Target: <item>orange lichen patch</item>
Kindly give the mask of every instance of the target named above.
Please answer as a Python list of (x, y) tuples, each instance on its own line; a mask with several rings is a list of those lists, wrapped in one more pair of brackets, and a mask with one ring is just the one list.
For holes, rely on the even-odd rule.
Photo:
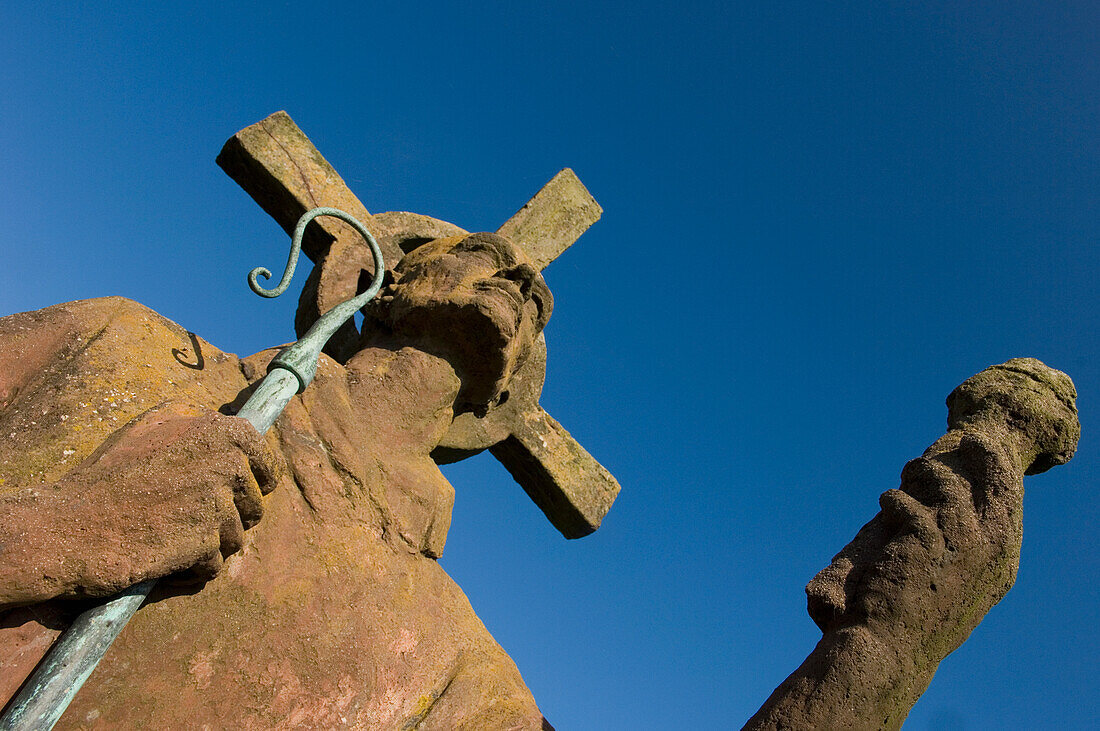
[[(8, 386), (8, 407), (0, 413), (0, 433), (8, 437), (0, 442), (0, 473), (6, 490), (37, 483), (52, 482), (87, 458), (108, 436), (150, 408), (166, 401), (194, 403), (215, 409), (234, 398), (246, 385), (233, 356), (225, 354), (145, 307), (120, 297), (61, 304), (41, 311), (10, 316), (0, 320), (0, 334), (15, 332), (20, 336), (17, 351), (35, 371), (7, 377), (9, 382), (18, 381), (17, 387)], [(179, 355), (185, 351), (194, 357), (196, 348), (201, 351), (200, 367)], [(26, 333), (33, 324), (37, 339)]]

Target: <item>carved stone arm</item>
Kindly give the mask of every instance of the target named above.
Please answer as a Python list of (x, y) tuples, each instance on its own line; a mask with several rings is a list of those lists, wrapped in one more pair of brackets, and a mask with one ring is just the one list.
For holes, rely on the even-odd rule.
[(745, 729), (898, 729), (931, 680), (940, 661), (962, 644), (985, 615), (1011, 588), (1018, 570), (1022, 533), (1023, 477), (1066, 462), (1073, 456), (1080, 431), (1073, 384), (1067, 376), (1033, 359), (1015, 359), (969, 378), (948, 397), (949, 431), (903, 470), (900, 489), (886, 491), (880, 498), (881, 510), (807, 587), (809, 613), (824, 633), (820, 642), (803, 664), (778, 687)]

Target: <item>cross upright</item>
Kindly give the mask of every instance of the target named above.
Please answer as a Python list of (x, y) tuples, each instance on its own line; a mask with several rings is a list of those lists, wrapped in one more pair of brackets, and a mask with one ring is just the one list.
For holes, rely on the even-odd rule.
[[(547, 368), (545, 340), (540, 336), (530, 356), (512, 378), (509, 391), (484, 414), (459, 413), (433, 456), (439, 464), (461, 460), (487, 449), (500, 461), (565, 538), (579, 538), (596, 530), (620, 491), (619, 482), (538, 404)], [(320, 205), (342, 209), (360, 220), (378, 240), (387, 268), (392, 268), (406, 252), (432, 239), (466, 233), (455, 225), (420, 214), (397, 212), (371, 214), (285, 111), (277, 112), (239, 132), (227, 141), (217, 159), (221, 168), (290, 234), (303, 213)], [(565, 168), (496, 231), (518, 244), (540, 271), (573, 244), (603, 211), (570, 168)], [(336, 218), (317, 219), (303, 240), (303, 251), (316, 264), (304, 287), (295, 326), (301, 335), (322, 312), (355, 295), (360, 285), (369, 282), (373, 267), (369, 253), (354, 229)], [(358, 336), (351, 321), (331, 340), (326, 352), (338, 359), (346, 359)]]

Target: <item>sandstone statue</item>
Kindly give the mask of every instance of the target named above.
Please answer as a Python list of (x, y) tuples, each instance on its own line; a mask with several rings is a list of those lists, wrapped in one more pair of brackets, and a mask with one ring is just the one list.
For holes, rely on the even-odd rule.
[[(240, 180), (238, 164), (258, 166), (272, 149), (289, 158), (293, 181), (273, 195), (298, 213), (321, 204), (353, 208), (387, 249), (386, 288), (367, 310), (362, 331), (346, 327), (322, 358), (314, 384), (293, 400), (264, 439), (235, 414), (278, 350), (272, 349), (241, 360), (136, 303), (116, 297), (65, 304), (0, 319), (0, 609), (0, 695), (9, 698), (73, 614), (74, 599), (104, 597), (148, 578), (168, 576), (126, 628), (58, 724), (62, 728), (201, 728), (540, 729), (549, 727), (514, 664), (478, 620), (465, 596), (434, 560), (443, 551), (455, 493), (436, 464), (490, 448), (567, 538), (594, 531), (614, 499), (619, 485), (537, 405), (546, 355), (541, 333), (554, 304), (539, 270), (592, 222), (591, 207), (563, 204), (562, 190), (577, 197), (579, 180), (559, 176), (498, 233), (468, 233), (451, 224), (412, 214), (369, 215), (284, 113), (244, 130), (231, 140), (219, 161)], [(303, 327), (332, 304), (326, 298), (349, 298), (361, 281), (364, 246), (330, 221), (306, 246), (317, 263), (298, 313)], [(251, 193), (268, 207), (278, 173), (267, 170)]]
[[(61, 728), (187, 728), (540, 729), (548, 726), (514, 664), (484, 628), (460, 590), (434, 561), (443, 550), (455, 494), (436, 465), (488, 450), (504, 464), (562, 534), (573, 539), (597, 529), (619, 490), (615, 480), (539, 404), (546, 354), (541, 332), (552, 312), (553, 299), (539, 272), (599, 217), (599, 208), (569, 170), (563, 171), (495, 233), (469, 233), (447, 222), (409, 213), (370, 214), (285, 113), (278, 113), (238, 133), (224, 148), (218, 162), (287, 230), (306, 209), (328, 205), (346, 210), (370, 227), (387, 257), (386, 288), (365, 312), (362, 330), (348, 324), (329, 343), (313, 384), (293, 400), (265, 438), (234, 416), (278, 349), (239, 359), (140, 305), (120, 297), (76, 302), (0, 319), (0, 650), (0, 697), (10, 697), (81, 604), (152, 577), (164, 577), (59, 722)], [(1073, 385), (1065, 375), (1031, 359), (1016, 359), (974, 375), (948, 396), (948, 433), (904, 469), (900, 488), (882, 494), (881, 510), (807, 587), (810, 614), (824, 632), (819, 645), (746, 725), (752, 729), (897, 729), (945, 656), (958, 647), (1015, 581), (1022, 531), (1023, 478), (1071, 459), (1079, 433)], [(301, 334), (327, 309), (359, 292), (372, 264), (360, 240), (337, 220), (314, 227), (302, 250), (317, 264), (303, 290), (295, 324)]]
[(1003, 598), (1016, 579), (1022, 538), (1023, 478), (1067, 462), (1074, 454), (1080, 432), (1074, 387), (1068, 376), (1033, 359), (1015, 359), (986, 369), (963, 383), (948, 396), (948, 432), (903, 469), (900, 488), (882, 493), (879, 512), (807, 587), (809, 613), (824, 634), (819, 644), (799, 668), (780, 685), (745, 729), (897, 729), (928, 685), (941, 660), (960, 646), (990, 609)]

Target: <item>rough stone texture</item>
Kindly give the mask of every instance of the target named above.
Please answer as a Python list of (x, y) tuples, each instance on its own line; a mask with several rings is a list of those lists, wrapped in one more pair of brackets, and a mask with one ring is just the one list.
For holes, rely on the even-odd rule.
[[(340, 208), (359, 218), (377, 238), (387, 263), (387, 288), (365, 311), (372, 325), (364, 337), (349, 323), (330, 341), (312, 387), (292, 401), (264, 441), (233, 416), (263, 373), (274, 350), (240, 361), (134, 302), (117, 298), (72, 303), (0, 319), (0, 434), (0, 525), (0, 698), (9, 698), (82, 602), (147, 578), (169, 575), (120, 636), (57, 728), (302, 728), (549, 729), (512, 662), (481, 625), (462, 593), (435, 563), (445, 543), (455, 493), (430, 456), (447, 449), (466, 456), (509, 439), (530, 412), (545, 415), (537, 403), (545, 371), (545, 343), (540, 336), (553, 302), (538, 272), (599, 217), (600, 210), (570, 170), (561, 173), (504, 226), (537, 256), (537, 266), (504, 235), (474, 234), (428, 216), (399, 212), (372, 216), (288, 115), (280, 111), (228, 140), (217, 161), (289, 234), (303, 212), (320, 205)], [(317, 265), (305, 284), (295, 324), (300, 335), (324, 312), (366, 287), (374, 266), (356, 231), (327, 217), (310, 226), (302, 249)], [(557, 440), (572, 454), (585, 453), (549, 416)]]
[[(432, 452), (446, 460), (485, 447), (505, 466), (552, 523), (567, 538), (579, 538), (596, 531), (619, 493), (619, 483), (575, 439), (540, 407), (537, 402), (545, 372), (545, 354), (534, 349), (535, 359), (527, 373), (522, 370), (531, 357), (519, 355), (510, 343), (530, 341), (524, 323), (529, 321), (537, 333), (552, 311), (552, 296), (526, 258), (494, 257), (490, 252), (495, 242), (506, 240), (498, 235), (485, 233), (439, 239), (414, 249), (395, 267), (393, 289), (401, 294), (392, 298), (387, 288), (380, 299), (379, 316), (363, 329), (370, 333), (390, 333), (449, 360), (464, 376), (456, 408), (458, 424), (441, 437), (451, 445)], [(498, 271), (497, 277), (486, 281), (475, 265), (468, 269), (450, 263), (456, 253), (488, 258), (488, 269)], [(422, 343), (421, 333), (444, 326), (466, 337)], [(525, 296), (526, 318), (513, 325), (515, 304)], [(472, 297), (455, 299), (449, 291), (468, 282)], [(471, 392), (466, 378), (488, 390)], [(440, 297), (448, 297), (454, 306), (439, 307)], [(489, 328), (484, 334), (478, 332), (479, 322)], [(492, 338), (502, 336), (509, 342), (496, 343)]]
[(745, 729), (897, 729), (928, 685), (940, 661), (963, 643), (984, 616), (1011, 588), (1018, 570), (1022, 532), (1023, 477), (1067, 462), (1074, 454), (1080, 432), (1073, 384), (1067, 376), (1033, 359), (1015, 359), (985, 370), (964, 382), (948, 398), (948, 432), (902, 471), (900, 488), (883, 493), (879, 512), (807, 587), (809, 614), (823, 631), (823, 638), (803, 664), (780, 685)]
[[(316, 207), (325, 206), (341, 209), (361, 221), (377, 240), (387, 267), (395, 265), (402, 255), (402, 251), (375, 228), (370, 214), (335, 170), (285, 112), (279, 111), (239, 132), (226, 142), (216, 161), (290, 236), (304, 213)], [(323, 313), (369, 286), (374, 268), (371, 254), (354, 228), (339, 219), (323, 217), (315, 220), (307, 229), (302, 242), (302, 251), (317, 264), (304, 285), (295, 322), (296, 331), (300, 338)], [(358, 333), (350, 320), (338, 330), (324, 347), (326, 353), (342, 362), (352, 354)]]
[(364, 337), (373, 339), (392, 337), (448, 359), (462, 379), (455, 411), (482, 411), (497, 402), (552, 313), (553, 298), (545, 283), (520, 250), (503, 237), (490, 233), (479, 233), (434, 240), (415, 249), (398, 263), (393, 273), (395, 280), (380, 293), (376, 307), (369, 308)]
[(407, 254), (420, 245), (437, 239), (463, 235), (469, 232), (451, 223), (422, 214), (407, 212), (381, 212), (373, 215), (373, 222), (380, 245), (383, 241)]
[(580, 538), (598, 529), (620, 491), (620, 485), (610, 473), (600, 464), (556, 421), (540, 407), (533, 410), (524, 411), (509, 437), (490, 448), (493, 455), (503, 464), (556, 528), (567, 538)]
[(508, 438), (526, 413), (540, 408), (538, 404), (545, 378), (547, 356), (545, 338), (540, 335), (527, 359), (517, 370), (499, 401), (482, 414), (471, 411), (456, 415), (448, 431), (432, 454), (437, 463), (444, 464), (455, 462), (481, 452)]
[(570, 168), (565, 168), (556, 175), (521, 209), (498, 229), (498, 233), (511, 239), (521, 246), (536, 267), (541, 271), (577, 240), (602, 214), (602, 209)]
[[(322, 315), (337, 305), (367, 290), (373, 280), (373, 257), (368, 247), (360, 240), (342, 238), (334, 241), (310, 273), (303, 286), (295, 316), (295, 329), (297, 337), (302, 338)], [(353, 320), (348, 320), (329, 339), (323, 349), (325, 353), (339, 362), (344, 363), (355, 353), (358, 346), (359, 333)], [(388, 267), (391, 263), (383, 257)]]
[[(147, 578), (188, 570), (209, 579), (222, 567), (222, 557), (238, 551), (244, 543), (244, 530), (258, 522), (263, 513), (262, 494), (274, 489), (279, 464), (249, 423), (190, 405), (169, 402), (147, 411), (118, 430), (68, 474), (38, 487), (6, 492), (0, 534), (4, 565), (0, 575), (0, 594), (8, 604), (32, 604), (58, 597), (106, 597)], [(190, 472), (180, 472), (179, 465), (189, 465)]]
[[(463, 459), (498, 444), (493, 451), (563, 534), (570, 538), (586, 535), (599, 526), (619, 489), (618, 483), (570, 434), (545, 413), (537, 401), (545, 375), (545, 352), (538, 357), (517, 360), (511, 388), (478, 409), (458, 408), (454, 423), (433, 453), (439, 464)], [(279, 112), (240, 132), (227, 142), (217, 162), (289, 232), (303, 211), (315, 205), (334, 205), (357, 214), (378, 240), (392, 279), (402, 257), (433, 241), (464, 236), (466, 232), (453, 224), (417, 213), (393, 212), (370, 215), (329, 164), (285, 112)], [(539, 271), (571, 245), (603, 212), (571, 169), (563, 169), (496, 232), (518, 244), (531, 264)], [(324, 312), (367, 288), (372, 270), (369, 253), (356, 235), (337, 221), (327, 232), (313, 231), (307, 252), (318, 264), (303, 287), (295, 324), (300, 337)], [(359, 349), (357, 333), (349, 321), (327, 342), (324, 352), (343, 364)], [(530, 424), (541, 424), (566, 458), (554, 455), (531, 438)], [(447, 314), (456, 325), (462, 324), (462, 311)]]
[[(439, 241), (408, 261), (374, 315), (381, 325), (344, 366), (324, 356), (314, 385), (291, 402), (263, 446), (241, 434), (243, 422), (214, 412), (238, 408), (275, 351), (239, 361), (139, 305), (119, 298), (72, 303), (0, 319), (0, 426), (8, 437), (0, 451), (0, 607), (50, 600), (0, 617), (0, 658), (5, 658), (4, 687), (11, 691), (61, 627), (64, 602), (49, 597), (97, 595), (145, 578), (181, 570), (188, 579), (210, 576), (227, 552), (223, 570), (199, 590), (161, 582), (153, 601), (137, 613), (63, 718), (57, 728), (386, 728), (475, 729), (545, 728), (545, 722), (513, 663), (489, 635), (460, 591), (432, 559), (443, 550), (455, 493), (429, 455), (451, 425), (456, 405), (476, 409), (499, 397), (548, 315), (549, 292), (521, 252), (501, 237), (490, 234)], [(72, 513), (62, 520), (22, 510), (35, 501), (41, 511), (57, 505)], [(489, 357), (475, 359), (455, 338), (478, 340)], [(276, 474), (281, 476), (277, 490), (260, 498)]]
[[(335, 170), (285, 112), (279, 111), (239, 132), (226, 142), (216, 162), (233, 179), (290, 235), (304, 212), (319, 206), (331, 206), (345, 211), (359, 220), (378, 238), (369, 213)], [(357, 241), (360, 235), (339, 219), (325, 218), (317, 221), (303, 239), (303, 252), (315, 262), (319, 261), (335, 239)], [(395, 263), (400, 259), (401, 250), (387, 247), (379, 240), (385, 261)]]

